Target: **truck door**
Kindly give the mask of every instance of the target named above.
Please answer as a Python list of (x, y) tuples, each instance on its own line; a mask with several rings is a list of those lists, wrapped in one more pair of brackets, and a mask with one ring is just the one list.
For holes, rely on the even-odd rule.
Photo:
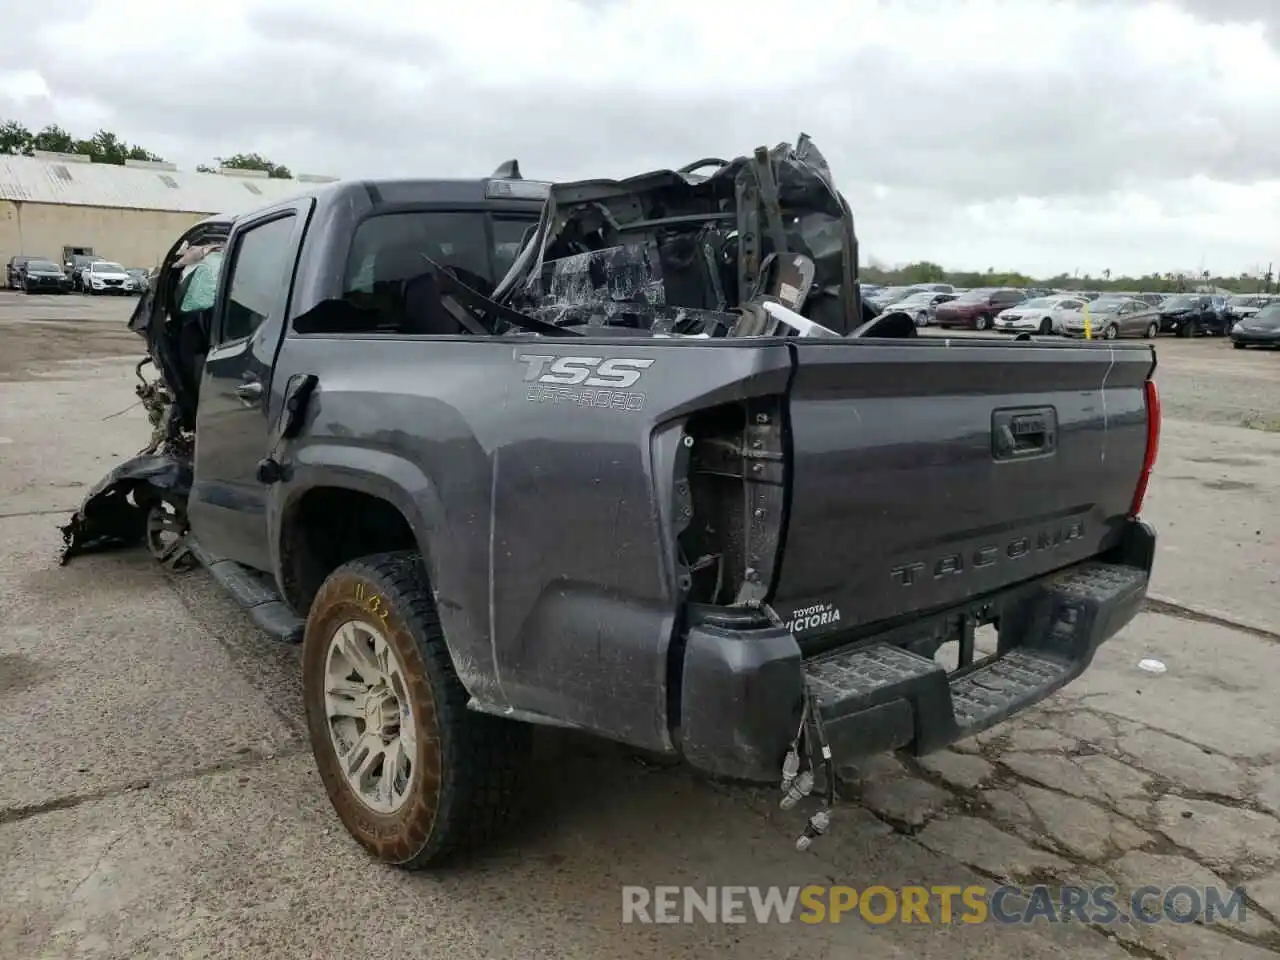
[(189, 502), (189, 517), (194, 535), (207, 552), (263, 571), (271, 568), (266, 512), (267, 488), (256, 479), (256, 464), (267, 455), (268, 415), (272, 365), (281, 338), (292, 279), (310, 200), (266, 210), (235, 224), (224, 259), (210, 327), (210, 344), (204, 363), (197, 409), (194, 482)]

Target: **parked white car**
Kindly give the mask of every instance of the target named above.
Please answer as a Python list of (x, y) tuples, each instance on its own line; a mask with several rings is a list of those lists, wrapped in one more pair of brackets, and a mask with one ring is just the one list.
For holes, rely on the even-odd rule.
[(1002, 311), (995, 317), (993, 330), (1005, 332), (1029, 332), (1044, 335), (1063, 333), (1063, 316), (1079, 311), (1086, 301), (1079, 296), (1047, 296), (1030, 299)]
[(134, 282), (132, 278), (121, 264), (104, 260), (91, 263), (85, 266), (82, 273), (84, 291), (89, 294), (122, 293), (133, 292)]

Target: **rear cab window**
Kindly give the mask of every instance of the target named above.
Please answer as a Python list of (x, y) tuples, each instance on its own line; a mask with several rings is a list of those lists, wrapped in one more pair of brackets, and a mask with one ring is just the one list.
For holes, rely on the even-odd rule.
[(343, 300), (360, 311), (360, 319), (351, 314), (350, 330), (371, 329), (386, 331), (427, 332), (415, 318), (409, 290), (410, 284), (433, 274), (433, 264), (450, 270), (460, 281), (488, 296), (512, 265), (527, 232), (537, 224), (537, 214), (510, 214), (473, 210), (436, 210), (428, 211), (392, 211), (374, 214), (360, 223), (355, 232), (347, 259), (343, 287)]

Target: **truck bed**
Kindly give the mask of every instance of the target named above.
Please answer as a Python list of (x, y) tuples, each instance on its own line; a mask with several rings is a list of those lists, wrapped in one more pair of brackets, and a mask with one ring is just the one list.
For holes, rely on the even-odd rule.
[(273, 375), (278, 384), (304, 372), (318, 377), (314, 416), (292, 450), (291, 478), (275, 486), (269, 515), (281, 523), (310, 487), (342, 481), (378, 491), (398, 483), (397, 505), (423, 540), (427, 569), (454, 660), (476, 708), (578, 726), (648, 749), (671, 750), (689, 683), (686, 648), (699, 610), (750, 620), (768, 607), (784, 625), (778, 642), (808, 659), (899, 630), (891, 642), (924, 656), (957, 611), (1115, 551), (1126, 531), (1147, 445), (1144, 385), (1155, 363), (1150, 346), (975, 339), (753, 338), (722, 340), (607, 336), (558, 341), (526, 336), (479, 339), (304, 336), (287, 340)]

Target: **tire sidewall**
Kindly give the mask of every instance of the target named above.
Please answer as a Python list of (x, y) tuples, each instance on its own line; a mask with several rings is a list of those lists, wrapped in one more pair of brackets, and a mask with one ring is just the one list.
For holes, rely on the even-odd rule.
[(1104, 334), (1104, 338), (1108, 340), (1115, 340), (1118, 336), (1118, 328), (1113, 324), (1111, 324), (1106, 327)]
[(991, 327), (991, 318), (985, 314), (979, 314), (975, 320), (975, 328), (979, 331), (985, 331)]
[[(450, 724), (442, 723), (438, 711), (447, 700), (442, 678), (427, 666), (421, 652), (421, 643), (394, 588), (356, 562), (334, 572), (317, 594), (308, 617), (303, 650), (303, 695), (310, 741), (321, 779), (339, 818), (352, 836), (378, 858), (394, 863), (410, 861), (438, 842), (431, 829), (451, 798), (445, 760), (452, 748)], [(411, 701), (417, 751), (413, 759), (409, 793), (400, 809), (388, 815), (375, 812), (360, 801), (339, 768), (339, 761), (329, 733), (325, 701), (325, 672), (330, 640), (341, 624), (359, 619), (379, 628), (399, 658)]]

